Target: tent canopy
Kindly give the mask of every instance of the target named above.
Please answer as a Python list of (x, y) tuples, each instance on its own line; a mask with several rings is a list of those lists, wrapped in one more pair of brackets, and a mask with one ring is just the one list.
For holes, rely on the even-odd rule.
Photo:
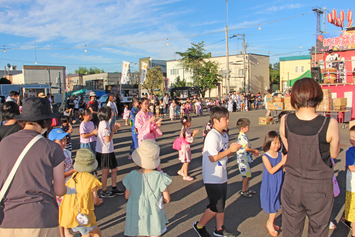
[(305, 73), (298, 77), (294, 79), (287, 81), (287, 86), (291, 86), (289, 87), (293, 86), (294, 83), (298, 80), (304, 78), (312, 78), (311, 75), (311, 71), (309, 70), (308, 69)]

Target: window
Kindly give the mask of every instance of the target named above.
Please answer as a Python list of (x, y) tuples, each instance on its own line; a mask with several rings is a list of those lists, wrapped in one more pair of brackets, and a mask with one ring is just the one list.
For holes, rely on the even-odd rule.
[(170, 74), (173, 75), (179, 74), (179, 69), (171, 69), (171, 70)]
[(299, 69), (297, 65), (295, 68), (295, 73), (298, 73), (299, 71)]
[(239, 69), (239, 77), (243, 77), (243, 69)]
[(301, 73), (304, 73), (304, 66), (301, 66)]

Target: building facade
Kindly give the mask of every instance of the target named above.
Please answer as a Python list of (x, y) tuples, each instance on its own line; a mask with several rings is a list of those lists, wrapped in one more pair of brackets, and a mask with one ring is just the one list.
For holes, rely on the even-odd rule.
[[(264, 93), (269, 89), (269, 79), (270, 75), (269, 66), (269, 56), (265, 55), (251, 54), (240, 54), (238, 55), (229, 55), (229, 64), (230, 91), (246, 92), (257, 93), (257, 92)], [(204, 60), (214, 61), (214, 62), (218, 63), (219, 72), (223, 78), (221, 82), (216, 88), (211, 90), (211, 93), (207, 92), (206, 96), (215, 97), (218, 95), (222, 95), (225, 93), (229, 93), (228, 88), (228, 81), (226, 77), (227, 68), (226, 65), (226, 56), (220, 56), (216, 57), (212, 57)], [(185, 79), (187, 83), (193, 83), (192, 77), (192, 73), (182, 67), (181, 62), (178, 60), (167, 61), (167, 75), (170, 80), (170, 85), (175, 81), (178, 76), (182, 79)]]
[(287, 82), (296, 78), (307, 72), (307, 71), (311, 69), (311, 55), (299, 55), (301, 56), (280, 57), (280, 91), (285, 91), (283, 90), (288, 89), (287, 84)]

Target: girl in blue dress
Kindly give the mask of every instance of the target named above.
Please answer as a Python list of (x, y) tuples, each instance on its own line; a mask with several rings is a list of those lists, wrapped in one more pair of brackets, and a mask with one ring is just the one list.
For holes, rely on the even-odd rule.
[(131, 142), (129, 157), (127, 158), (131, 159), (132, 154), (135, 149), (138, 148), (138, 134), (135, 125), (135, 117), (139, 111), (139, 102), (137, 98), (133, 98), (133, 107), (131, 110), (130, 117), (130, 121), (132, 137), (132, 144)]
[(287, 159), (287, 155), (283, 155), (281, 152), (277, 152), (281, 147), (279, 134), (275, 131), (269, 131), (265, 137), (263, 146), (263, 150), (265, 153), (262, 157), (264, 167), (263, 172), (261, 188), (260, 192), (261, 208), (267, 213), (269, 213), (269, 218), (266, 224), (266, 228), (267, 228), (271, 236), (278, 236), (279, 227), (273, 224), (277, 213), (277, 211), (281, 209), (281, 201), (280, 203), (281, 195), (281, 189), (284, 175), (283, 171), (283, 167)]

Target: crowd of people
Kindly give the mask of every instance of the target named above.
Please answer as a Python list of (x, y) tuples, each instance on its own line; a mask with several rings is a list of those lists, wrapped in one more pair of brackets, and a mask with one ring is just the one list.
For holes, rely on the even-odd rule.
[[(247, 135), (252, 122), (246, 118), (239, 118), (235, 125), (239, 132), (237, 140), (229, 141), (229, 112), (263, 108), (264, 99), (259, 92), (256, 96), (236, 93), (213, 100), (204, 101), (196, 96), (185, 100), (171, 99), (166, 95), (160, 100), (156, 97), (133, 98), (133, 108), (125, 107), (123, 113), (124, 124), (131, 126), (132, 142), (128, 156), (137, 166), (121, 180), (126, 190), (117, 189), (117, 160), (114, 152), (113, 135), (122, 127), (117, 121), (119, 110), (114, 102), (114, 95), (109, 96), (107, 105), (99, 107), (94, 91), (90, 93), (90, 100), (83, 108), (77, 99), (70, 97), (70, 108), (60, 118), (61, 126), (53, 126), (54, 115), (49, 98), (33, 97), (24, 100), (21, 112), (16, 101), (6, 101), (1, 108), (4, 125), (0, 127), (0, 154), (7, 154), (0, 157), (0, 187), (0, 236), (72, 236), (77, 231), (83, 236), (102, 236), (94, 214), (95, 205), (104, 205), (104, 199), (122, 195), (127, 199), (125, 229), (125, 236), (160, 236), (167, 231), (168, 220), (163, 206), (171, 200), (168, 187), (173, 180), (160, 167), (160, 148), (155, 139), (164, 135), (160, 129), (164, 124), (163, 119), (166, 115), (172, 120), (179, 119), (182, 131), (171, 146), (179, 152), (178, 158), (183, 165), (176, 171), (183, 181), (191, 182), (194, 178), (189, 176), (188, 168), (191, 161), (191, 145), (199, 130), (189, 131), (193, 121), (191, 114), (202, 115), (205, 107), (209, 113), (209, 119), (203, 132), (202, 175), (209, 203), (200, 220), (193, 223), (193, 228), (200, 237), (210, 236), (205, 227), (208, 222), (216, 217), (216, 225), (213, 236), (236, 236), (223, 225), (228, 186), (227, 161), (236, 154), (239, 171), (242, 178), (242, 189), (239, 194), (244, 198), (252, 198), (258, 192), (249, 188), (249, 180), (252, 174), (250, 164), (256, 158), (261, 157), (264, 168), (260, 192), (261, 208), (270, 215), (265, 225), (271, 236), (277, 236), (281, 228), (273, 223), (277, 213), (282, 208), (282, 236), (301, 236), (306, 216), (309, 220), (308, 236), (328, 236), (329, 226), (334, 198), (333, 181), (334, 175), (332, 159), (337, 157), (339, 152), (339, 130), (337, 121), (317, 114), (315, 108), (322, 101), (323, 93), (318, 83), (310, 79), (300, 79), (293, 85), (290, 102), (297, 112), (280, 115), (280, 130), (266, 133), (262, 148), (263, 156), (258, 149), (253, 149)], [(355, 212), (351, 205), (355, 196), (352, 187), (355, 162), (355, 151), (351, 148), (346, 152), (349, 186), (347, 186), (345, 220), (355, 223)], [(73, 130), (71, 122), (79, 118), (80, 147), (72, 158), (71, 134)], [(351, 143), (355, 145), (355, 127), (350, 129)], [(110, 172), (112, 184), (109, 190), (107, 180)], [(100, 168), (102, 172), (100, 181), (97, 172)]]

